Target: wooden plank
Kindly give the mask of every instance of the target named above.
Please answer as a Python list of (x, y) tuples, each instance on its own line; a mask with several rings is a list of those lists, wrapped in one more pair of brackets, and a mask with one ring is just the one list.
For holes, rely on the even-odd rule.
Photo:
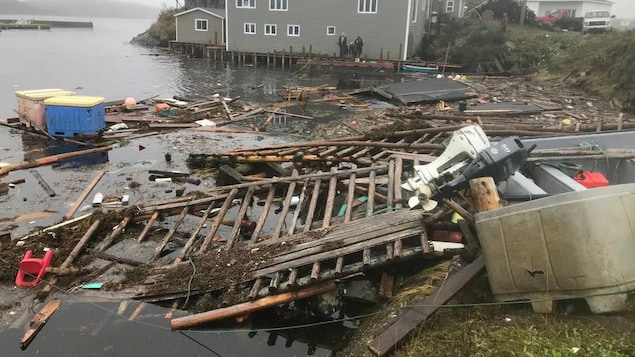
[(419, 228), (411, 228), (397, 232), (393, 232), (389, 235), (384, 234), (377, 237), (368, 239), (364, 237), (361, 241), (343, 243), (343, 247), (331, 250), (322, 251), (322, 247), (318, 247), (319, 254), (314, 251), (308, 252), (302, 252), (293, 258), (289, 257), (278, 262), (273, 265), (254, 271), (253, 277), (262, 276), (272, 273), (313, 263), (313, 262), (331, 258), (335, 256), (341, 256), (386, 243), (388, 241), (409, 238), (407, 237), (417, 236), (420, 232)]
[(373, 215), (374, 214), (375, 200), (375, 194), (376, 186), (375, 181), (376, 177), (376, 173), (375, 169), (377, 164), (373, 163), (371, 168), (373, 169), (370, 173), (369, 177), (369, 181), (367, 205), (367, 209), (366, 216), (369, 217)]
[(299, 199), (299, 201), (294, 211), (293, 219), (292, 220), (288, 233), (290, 235), (294, 233), (300, 213), (302, 209), (304, 201), (306, 197), (306, 193), (309, 182), (309, 179), (305, 179), (301, 192)]
[(396, 204), (395, 207), (399, 209), (403, 208), (402, 199), (402, 194), (401, 179), (403, 167), (403, 161), (400, 157), (395, 160), (394, 189), (394, 196)]
[(179, 264), (190, 252), (194, 242), (200, 231), (205, 224), (213, 208), (215, 202), (212, 202), (208, 207), (204, 213), (196, 227), (192, 232), (188, 240), (182, 249), (179, 255), (172, 264)]
[(159, 216), (159, 212), (155, 211), (150, 218), (142, 231), (137, 239), (138, 242), (142, 242), (149, 231), (152, 227), (154, 223), (157, 219)]
[(91, 180), (84, 190), (80, 195), (73, 205), (69, 210), (63, 217), (66, 221), (71, 218), (77, 210), (81, 204), (86, 198), (108, 170), (107, 168), (100, 171), (93, 180)]
[(256, 243), (261, 231), (268, 216), (275, 194), (276, 189), (274, 185), (270, 185), (266, 200), (264, 205), (260, 216), (253, 233), (252, 234), (251, 239), (249, 245)]
[[(272, 240), (278, 239), (281, 235), (282, 228), (285, 222), (286, 216), (289, 211), (291, 201), (293, 197), (296, 185), (296, 181), (289, 182), (289, 184), (284, 202), (283, 203), (282, 210), (279, 215), (279, 220), (278, 218), (277, 224), (271, 237)], [(293, 169), (292, 177), (297, 177), (298, 173), (297, 169)]]
[(375, 336), (367, 345), (370, 350), (377, 356), (384, 356), (391, 352), (398, 343), (417, 326), (423, 322), (437, 310), (439, 306), (444, 304), (449, 300), (482, 271), (485, 266), (485, 261), (483, 256), (479, 256), (477, 259), (453, 275), (439, 288), (437, 292), (432, 293), (428, 298), (414, 304), (423, 306), (421, 307), (410, 307), (395, 321), (383, 331)]
[(248, 296), (248, 299), (252, 300), (256, 298), (257, 298), (258, 294), (260, 290), (260, 287), (262, 283), (262, 278), (257, 278), (259, 279), (256, 279), (252, 287)]
[(250, 207), (252, 198), (254, 194), (255, 187), (250, 187), (244, 197), (233, 227), (226, 244), (225, 249), (228, 250), (233, 248), (236, 242), (241, 226), (241, 224), (246, 213), (248, 208)]
[(298, 275), (298, 270), (296, 269), (291, 269), (289, 275), (288, 280), (285, 284), (286, 288), (290, 288), (296, 286), (297, 284), (296, 280)]
[(213, 238), (221, 224), (222, 221), (225, 215), (231, 206), (234, 199), (238, 192), (238, 188), (233, 188), (225, 200), (212, 225), (208, 234), (205, 238), (202, 244), (197, 253), (205, 253), (210, 245)]
[(394, 160), (390, 160), (389, 162), (388, 177), (388, 187), (387, 204), (388, 210), (393, 210), (394, 206), (394, 190), (395, 182), (394, 184), (395, 172), (395, 164)]
[[(342, 223), (329, 228), (326, 233), (321, 236), (320, 239), (312, 239), (302, 243), (298, 243), (276, 256), (285, 256), (291, 253), (322, 245), (326, 243), (331, 244), (340, 244), (338, 241), (355, 237), (374, 234), (378, 230), (386, 231), (394, 227), (397, 229), (405, 226), (410, 227), (416, 227), (421, 216), (421, 212), (414, 210), (404, 211), (398, 212), (390, 212), (374, 218), (365, 218), (346, 224)], [(289, 237), (288, 242), (293, 240), (295, 237)], [(299, 237), (307, 237), (304, 234)], [(313, 233), (311, 237), (316, 236)]]
[(270, 293), (271, 291), (272, 293), (278, 291), (280, 282), (280, 276), (281, 276), (280, 272), (276, 272), (271, 280), (268, 288)]
[(306, 232), (310, 230), (312, 225), (319, 196), (320, 191), (321, 187), (321, 179), (316, 177), (309, 207), (307, 214), (306, 220), (304, 224), (303, 231)]
[(223, 99), (222, 104), (225, 110), (227, 117), (230, 121), (233, 119), (231, 114), (232, 112), (231, 110), (225, 101)]
[[(83, 249), (97, 229), (101, 221), (98, 219), (89, 228), (78, 242), (69, 255), (59, 267), (61, 269), (65, 269), (70, 267), (72, 263)], [(41, 299), (42, 298), (46, 297), (53, 287), (53, 285), (57, 283), (58, 277), (56, 276), (51, 279), (38, 295)]]
[(383, 272), (381, 277), (379, 291), (378, 295), (382, 298), (387, 300), (388, 299), (392, 298), (393, 294), (394, 278), (394, 276), (389, 274), (385, 272)]
[(98, 245), (97, 249), (101, 251), (105, 251), (110, 245), (119, 235), (125, 228), (132, 218), (132, 214), (127, 214), (123, 219), (114, 229), (107, 238)]
[[(354, 172), (349, 176), (349, 181), (346, 204), (347, 204), (344, 216), (344, 222), (350, 222), (353, 207), (354, 195), (355, 197), (356, 176)], [(358, 166), (353, 165), (353, 170)]]
[(48, 302), (35, 316), (31, 321), (28, 329), (23, 336), (20, 341), (20, 346), (22, 350), (25, 350), (39, 332), (57, 309), (58, 309), (62, 300), (56, 299)]
[(183, 208), (183, 209), (176, 222), (172, 226), (166, 235), (159, 244), (156, 248), (155, 251), (147, 263), (152, 263), (156, 261), (159, 257), (164, 248), (175, 233), (178, 228), (183, 221), (187, 214), (190, 208), (191, 207), (187, 206)]
[[(257, 108), (252, 110), (245, 113), (239, 115), (235, 117), (231, 117), (230, 120), (234, 121), (238, 121), (242, 120), (247, 119), (264, 111), (266, 111), (262, 108)], [(226, 112), (230, 112), (230, 110), (226, 108)], [(227, 104), (223, 102), (224, 106)]]
[(338, 170), (333, 166), (330, 171), (331, 175), (329, 182), (329, 186), (325, 208), (322, 229), (330, 226), (331, 217), (332, 217), (334, 201), (337, 187), (337, 177), (334, 173)]
[(98, 258), (106, 260), (133, 266), (143, 266), (146, 264), (143, 262), (137, 261), (130, 259), (120, 257), (113, 255), (97, 250), (91, 249), (87, 249), (88, 253)]
[(37, 170), (30, 170), (29, 172), (35, 177), (41, 187), (42, 187), (49, 197), (55, 197), (56, 193), (44, 179)]

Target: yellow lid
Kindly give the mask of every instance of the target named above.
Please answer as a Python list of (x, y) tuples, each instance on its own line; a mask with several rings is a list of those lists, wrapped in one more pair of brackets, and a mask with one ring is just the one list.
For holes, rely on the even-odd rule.
[(45, 105), (67, 106), (76, 107), (91, 107), (105, 102), (105, 97), (87, 96), (57, 96), (55, 97), (49, 98), (44, 101)]
[(74, 95), (75, 92), (57, 88), (52, 88), (48, 89), (29, 90), (21, 91), (15, 91), (16, 96), (27, 99), (32, 100), (43, 100), (51, 97), (58, 96), (63, 96)]

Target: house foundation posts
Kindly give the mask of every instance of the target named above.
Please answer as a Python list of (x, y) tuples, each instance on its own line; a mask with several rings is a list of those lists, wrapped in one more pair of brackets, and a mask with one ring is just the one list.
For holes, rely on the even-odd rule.
[(287, 50), (283, 49), (281, 57), (281, 67), (284, 72), (285, 67), (285, 63), (286, 51)]

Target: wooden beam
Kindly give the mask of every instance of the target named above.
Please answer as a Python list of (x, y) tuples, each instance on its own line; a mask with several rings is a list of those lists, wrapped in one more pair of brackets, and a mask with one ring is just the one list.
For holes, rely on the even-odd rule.
[(19, 163), (7, 165), (7, 166), (0, 167), (0, 177), (9, 173), (9, 172), (52, 164), (63, 160), (87, 155), (100, 152), (108, 151), (112, 149), (112, 146), (106, 146), (102, 147), (90, 149), (55, 155), (49, 156), (35, 160), (31, 161), (23, 161)]
[(108, 170), (108, 168), (100, 171), (94, 179), (89, 183), (69, 210), (63, 217), (65, 220), (71, 219), (74, 214), (81, 204), (86, 198), (90, 193), (99, 181)]
[(171, 326), (172, 330), (178, 330), (232, 317), (244, 315), (278, 305), (320, 294), (335, 290), (336, 287), (334, 282), (330, 281), (328, 282), (312, 286), (302, 290), (289, 292), (265, 297), (257, 300), (206, 312), (174, 319), (171, 320)]
[(22, 350), (25, 350), (52, 315), (59, 307), (62, 300), (56, 299), (48, 302), (37, 314), (30, 322), (29, 329), (25, 333), (22, 338), (20, 342), (20, 346)]
[(485, 261), (482, 255), (474, 261), (450, 277), (438, 290), (422, 301), (414, 304), (421, 306), (408, 308), (401, 316), (383, 331), (374, 337), (367, 345), (370, 350), (377, 356), (384, 356), (391, 352), (398, 343), (418, 325), (424, 321), (435, 312), (438, 308), (449, 300), (477, 275), (485, 266)]

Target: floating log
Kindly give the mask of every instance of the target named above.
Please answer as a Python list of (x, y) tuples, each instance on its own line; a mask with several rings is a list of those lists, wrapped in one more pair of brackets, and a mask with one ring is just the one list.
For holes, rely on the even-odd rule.
[(305, 289), (269, 296), (256, 300), (198, 314), (177, 318), (171, 320), (171, 326), (172, 330), (179, 330), (227, 318), (244, 315), (278, 305), (283, 304), (332, 291), (336, 288), (335, 283), (331, 281), (312, 286)]
[(108, 151), (112, 149), (112, 146), (106, 146), (102, 147), (67, 153), (60, 154), (49, 156), (34, 160), (30, 161), (25, 161), (18, 163), (0, 167), (0, 176), (6, 175), (10, 172), (25, 169), (48, 165), (64, 160), (74, 158), (91, 154), (96, 153)]

